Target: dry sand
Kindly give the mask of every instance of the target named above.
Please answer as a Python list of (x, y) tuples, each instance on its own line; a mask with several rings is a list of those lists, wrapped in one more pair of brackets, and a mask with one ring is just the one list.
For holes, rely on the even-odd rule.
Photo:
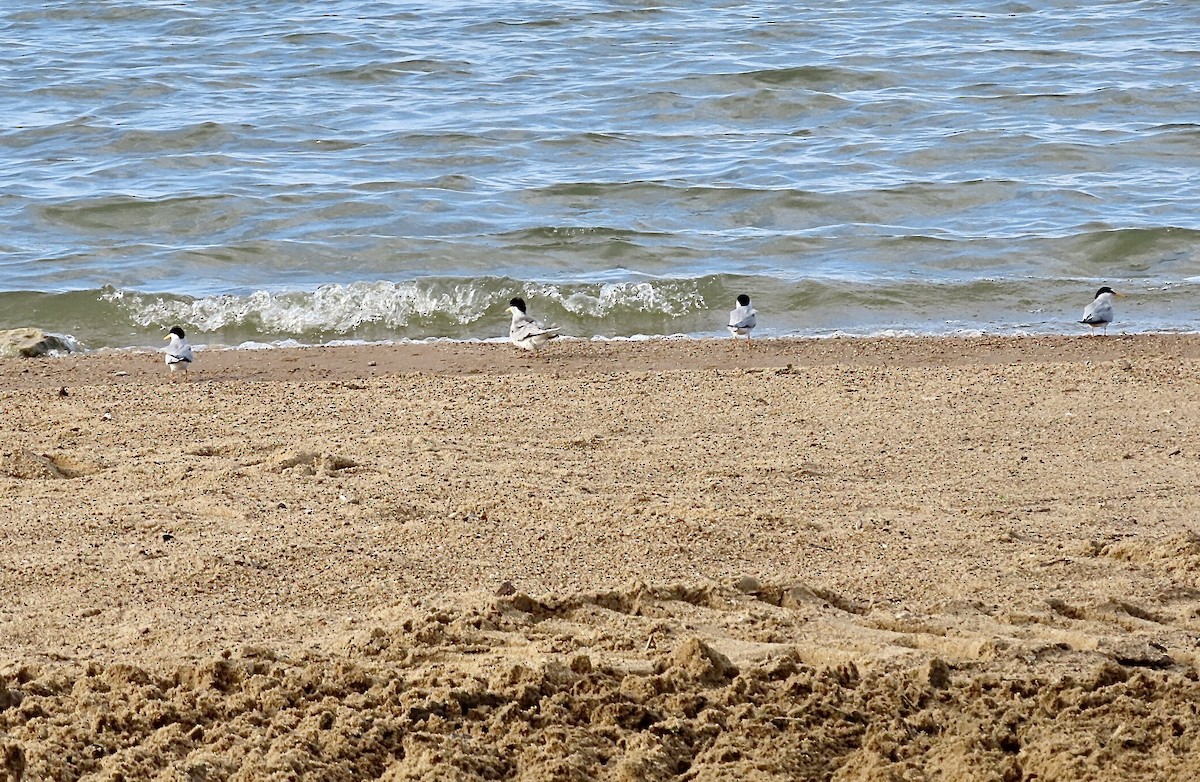
[(726, 780), (730, 779), (1189, 780), (1200, 776), (1200, 493), (1200, 338), (1185, 336), (945, 340), (778, 340), (737, 347), (728, 342), (560, 343), (536, 358), (501, 345), (436, 345), (202, 352), (189, 382), (171, 382), (158, 355), (133, 353), (0, 362), (0, 780)]

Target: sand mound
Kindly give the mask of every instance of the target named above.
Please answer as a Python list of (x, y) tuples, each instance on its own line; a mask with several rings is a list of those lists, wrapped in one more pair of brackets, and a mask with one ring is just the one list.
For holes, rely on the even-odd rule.
[(35, 454), (26, 450), (15, 450), (0, 454), (0, 475), (23, 480), (49, 480), (67, 478), (66, 474), (60, 470), (51, 458), (47, 456)]
[(103, 465), (90, 460), (67, 454), (38, 454), (22, 449), (0, 452), (0, 476), (25, 480), (55, 480), (65, 478), (75, 478), (96, 473), (104, 469)]
[(1195, 572), (1200, 564), (1200, 533), (1190, 531), (1159, 540), (1149, 540), (1138, 538), (1132, 538), (1107, 545), (1101, 549), (1100, 554), (1108, 557), (1170, 572)]
[(354, 460), (341, 455), (309, 450), (286, 450), (278, 453), (268, 461), (267, 469), (273, 472), (303, 475), (328, 475), (359, 466)]
[[(1134, 670), (1109, 660), (1052, 680), (1001, 676), (934, 657), (914, 669), (864, 671), (853, 665), (812, 667), (784, 648), (734, 665), (713, 637), (690, 636), (656, 650), (590, 648), (543, 625), (613, 600), (603, 596), (484, 598), (478, 595), (457, 601), (468, 608), (427, 607), (395, 610), (393, 619), (351, 636), (339, 653), (290, 656), (251, 646), (161, 674), (121, 663), (78, 671), (26, 665), (0, 674), (0, 763), (9, 780), (141, 779), (524, 780), (823, 779), (858, 780), (954, 777), (981, 780), (1064, 778), (1149, 779), (1179, 774), (1184, 757), (1200, 757), (1200, 718), (1191, 707), (1200, 694), (1195, 672)], [(628, 590), (616, 608), (652, 603), (646, 590)], [(528, 620), (499, 628), (522, 613)]]

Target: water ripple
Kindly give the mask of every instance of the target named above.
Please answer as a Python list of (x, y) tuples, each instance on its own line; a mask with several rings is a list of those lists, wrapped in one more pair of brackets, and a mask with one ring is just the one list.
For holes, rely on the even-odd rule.
[[(1200, 225), (1200, 183), (1193, 160), (1200, 127), (1190, 113), (1200, 52), (1200, 7), (1143, 0), (1095, 5), (859, 3), (768, 7), (710, 1), (684, 6), (572, 2), (435, 5), (346, 0), (303, 6), (13, 0), (0, 23), (0, 101), (10, 122), (0, 132), (0, 215), (7, 225), (0, 262), (1, 327), (35, 324), (61, 332), (74, 322), (119, 345), (178, 316), (198, 331), (255, 338), (490, 336), (495, 305), (517, 290), (536, 297), (579, 333), (701, 332), (742, 288), (778, 312), (765, 328), (793, 334), (868, 329), (1059, 328), (1101, 279), (1137, 292), (1137, 327), (1199, 327), (1194, 245)], [(987, 323), (970, 322), (985, 297), (1004, 295)]]

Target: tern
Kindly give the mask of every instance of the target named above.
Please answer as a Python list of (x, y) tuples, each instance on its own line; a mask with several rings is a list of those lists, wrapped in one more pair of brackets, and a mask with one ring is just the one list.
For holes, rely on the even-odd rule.
[(193, 350), (187, 341), (184, 331), (180, 327), (176, 326), (171, 328), (165, 338), (171, 342), (166, 349), (165, 362), (169, 370), (173, 373), (182, 369), (186, 380), (188, 368), (194, 360)]
[(1104, 286), (1098, 290), (1093, 301), (1084, 310), (1082, 318), (1079, 322), (1090, 326), (1093, 331), (1097, 328), (1102, 328), (1105, 335), (1107, 332), (1107, 326), (1114, 320), (1114, 312), (1112, 300), (1114, 296), (1123, 296), (1108, 286)]
[(512, 316), (509, 335), (513, 345), (526, 350), (537, 351), (544, 347), (551, 340), (558, 337), (558, 327), (548, 328), (527, 314), (526, 302), (521, 297), (511, 299), (508, 311)]
[(751, 305), (751, 301), (748, 295), (742, 294), (736, 298), (737, 307), (730, 312), (727, 327), (735, 338), (739, 336), (745, 336), (749, 342), (751, 332), (757, 324), (756, 310)]

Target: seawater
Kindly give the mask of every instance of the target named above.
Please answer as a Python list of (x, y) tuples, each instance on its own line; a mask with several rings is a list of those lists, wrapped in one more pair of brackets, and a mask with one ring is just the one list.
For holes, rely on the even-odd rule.
[(1081, 333), (1077, 318), (1099, 285), (1123, 290), (1114, 331), (1200, 330), (1200, 171), (1200, 4), (1156, 2), (836, 2), (809, 5), (742, 2), (361, 2), (8, 1), (0, 18), (0, 218), (0, 328), (32, 325), (75, 337), (86, 349), (160, 344), (163, 330), (179, 323), (201, 344), (493, 338), (507, 333), (507, 299), (524, 295), (534, 314), (580, 337), (668, 334), (716, 335), (738, 292), (754, 297), (763, 335), (1029, 333)]

